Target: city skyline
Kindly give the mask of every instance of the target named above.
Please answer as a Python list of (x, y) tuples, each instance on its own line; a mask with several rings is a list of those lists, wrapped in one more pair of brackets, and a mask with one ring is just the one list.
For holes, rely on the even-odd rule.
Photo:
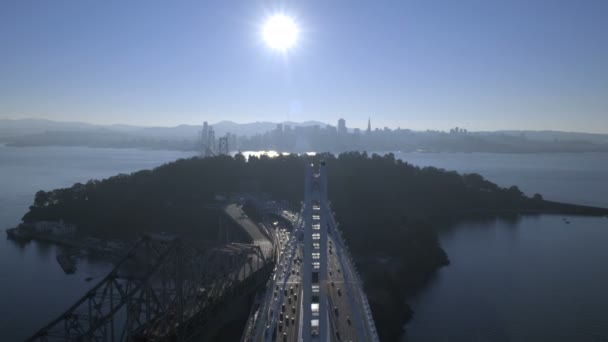
[[(430, 132), (449, 133), (456, 128), (462, 128), (469, 132), (473, 133), (510, 131), (551, 132), (574, 133), (607, 135), (608, 131), (580, 131), (564, 129), (540, 129), (518, 128), (502, 128), (482, 130), (470, 129), (461, 124), (456, 123), (455, 126), (445, 126), (445, 128), (414, 128), (406, 126), (376, 125), (372, 117), (368, 117), (361, 125), (352, 125), (346, 117), (337, 117), (336, 122), (315, 120), (310, 120), (296, 121), (290, 120), (276, 121), (262, 120), (238, 122), (230, 119), (220, 119), (217, 121), (209, 121), (205, 118), (202, 122), (184, 123), (173, 125), (131, 124), (117, 123), (102, 123), (81, 121), (61, 120), (57, 120), (39, 117), (30, 117), (18, 118), (10, 117), (6, 118), (0, 117), (0, 121), (17, 123), (30, 121), (39, 124), (43, 124), (47, 122), (60, 125), (64, 124), (71, 125), (83, 125), (95, 127), (151, 128), (172, 129), (182, 127), (204, 127), (205, 123), (210, 127), (223, 124), (248, 125), (262, 124), (309, 127), (316, 126), (323, 128), (330, 127), (338, 129), (340, 126), (340, 121), (344, 119), (347, 132), (351, 133), (355, 130), (360, 130), (362, 134), (371, 126), (371, 131), (386, 130), (408, 130), (414, 132)], [(49, 127), (49, 131), (56, 131), (57, 127)]]
[[(203, 121), (272, 122), (315, 120), (333, 124), (341, 117), (348, 118), (349, 126), (364, 129), (370, 116), (377, 127), (444, 130), (459, 126), (474, 131), (518, 129), (608, 133), (608, 43), (607, 3), (602, 1), (564, 2), (482, 2), (478, 1), (425, 3), (395, 1), (391, 7), (366, 2), (345, 4), (316, 2), (290, 3), (279, 7), (261, 3), (183, 2), (170, 5), (153, 2), (141, 4), (112, 1), (94, 4), (63, 0), (46, 3), (4, 2), (0, 5), (0, 40), (3, 58), (0, 64), (0, 119), (38, 118), (105, 124), (124, 124), (148, 126), (200, 125)], [(265, 18), (276, 12), (293, 16), (302, 33), (294, 49), (282, 54), (265, 47), (260, 31)]]

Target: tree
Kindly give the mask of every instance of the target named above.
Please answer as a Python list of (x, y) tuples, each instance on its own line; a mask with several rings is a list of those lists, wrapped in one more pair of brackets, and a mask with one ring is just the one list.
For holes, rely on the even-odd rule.
[(38, 191), (35, 195), (34, 206), (40, 208), (45, 207), (48, 203), (49, 199), (49, 195), (47, 192), (43, 191)]

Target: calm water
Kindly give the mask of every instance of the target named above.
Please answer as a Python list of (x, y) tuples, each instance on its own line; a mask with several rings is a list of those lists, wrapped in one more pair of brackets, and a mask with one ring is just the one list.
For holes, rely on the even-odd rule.
[[(608, 288), (608, 248), (608, 220), (592, 218), (571, 218), (571, 225), (566, 225), (559, 216), (526, 217), (517, 223), (496, 222), (469, 224), (442, 233), (441, 240), (452, 261), (414, 302), (415, 318), (407, 329), (411, 341), (608, 341), (608, 296), (603, 291)], [(33, 200), (34, 193), (41, 189), (48, 190), (111, 175), (155, 167), (165, 162), (193, 155), (179, 152), (72, 148), (10, 148), (0, 146), (0, 230), (16, 225)], [(76, 275), (65, 275), (55, 260), (58, 247), (36, 243), (21, 245), (0, 237), (0, 340), (12, 341), (22, 339), (60, 313), (91, 286), (84, 278), (103, 276), (111, 266), (101, 262), (81, 260)], [(505, 154), (396, 154), (415, 165), (429, 165), (466, 172), (477, 172), (505, 187), (516, 183), (526, 193), (540, 192), (547, 198), (584, 204), (608, 206), (608, 154), (509, 155)]]
[(545, 215), (525, 218), (515, 225), (499, 221), (481, 224), (464, 224), (449, 232), (441, 233), (441, 243), (451, 259), (451, 265), (442, 269), (429, 287), (412, 302), (415, 316), (407, 328), (408, 342), (473, 341), (570, 341), (589, 342), (608, 341), (608, 248), (608, 219), (588, 218), (571, 218), (571, 224), (565, 224), (559, 216)]
[(547, 199), (572, 203), (608, 207), (608, 153), (554, 154), (502, 154), (480, 153), (394, 153), (397, 157), (417, 166), (431, 166), (466, 173), (480, 173), (486, 178), (502, 186), (517, 185), (521, 190), (530, 195), (540, 193)]
[(50, 147), (22, 148), (8, 148), (0, 145), (0, 230), (2, 234), (0, 238), (0, 341), (17, 341), (25, 338), (64, 310), (83, 294), (92, 285), (84, 278), (104, 275), (111, 268), (107, 263), (81, 260), (78, 265), (78, 271), (72, 275), (65, 275), (55, 260), (58, 247), (40, 243), (18, 244), (5, 238), (4, 229), (16, 226), (31, 203), (36, 191), (70, 186), (76, 182), (85, 182), (90, 179), (106, 178), (117, 173), (126, 173), (142, 169), (148, 169), (176, 159), (191, 156), (191, 153), (164, 151), (153, 151)]
[[(425, 290), (411, 302), (416, 315), (407, 328), (407, 342), (474, 341), (596, 341), (608, 341), (608, 218), (569, 217), (571, 224), (566, 224), (561, 216), (542, 215), (524, 217), (517, 222), (494, 221), (481, 223), (467, 223), (440, 233), (440, 240), (451, 261), (451, 265), (440, 270), (438, 275)], [(502, 186), (518, 185), (528, 194), (539, 192), (548, 199), (608, 207), (608, 154), (584, 154), (519, 155), (499, 154), (402, 154), (397, 156), (416, 165), (425, 166), (429, 165), (466, 172), (478, 172)]]

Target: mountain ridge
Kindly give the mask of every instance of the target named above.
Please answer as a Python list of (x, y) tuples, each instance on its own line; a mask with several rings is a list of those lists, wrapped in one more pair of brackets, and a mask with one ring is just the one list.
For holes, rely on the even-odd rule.
[[(175, 126), (142, 126), (123, 124), (96, 124), (74, 121), (58, 121), (46, 119), (30, 118), (22, 119), (0, 119), (0, 137), (15, 137), (19, 136), (41, 134), (50, 131), (97, 131), (103, 129), (147, 137), (174, 138), (192, 138), (198, 135), (203, 126), (199, 125), (182, 124)], [(216, 132), (216, 136), (224, 135), (229, 132), (239, 135), (244, 135), (249, 136), (257, 134), (261, 134), (275, 128), (277, 124), (296, 126), (304, 126), (319, 125), (323, 127), (328, 124), (317, 121), (308, 121), (300, 122), (286, 121), (278, 123), (267, 121), (259, 121), (248, 123), (239, 123), (228, 120), (223, 120), (211, 125)]]

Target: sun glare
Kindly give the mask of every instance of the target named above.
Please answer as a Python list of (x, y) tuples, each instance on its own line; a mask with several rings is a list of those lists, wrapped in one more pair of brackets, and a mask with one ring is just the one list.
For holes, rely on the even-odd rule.
[(263, 39), (270, 48), (278, 50), (284, 51), (294, 46), (297, 41), (299, 31), (295, 22), (291, 17), (281, 14), (276, 14), (269, 18), (265, 23), (263, 27)]

